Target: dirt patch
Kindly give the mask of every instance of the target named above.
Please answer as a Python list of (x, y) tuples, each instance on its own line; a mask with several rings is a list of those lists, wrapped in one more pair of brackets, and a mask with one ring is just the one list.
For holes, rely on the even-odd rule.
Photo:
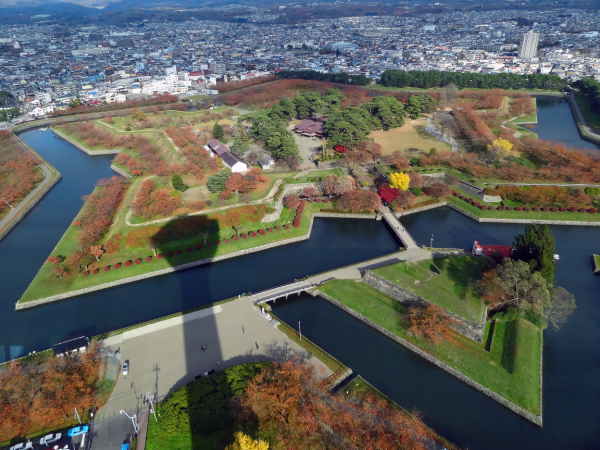
[(199, 187), (194, 187), (187, 190), (182, 194), (182, 198), (185, 202), (194, 201), (198, 200), (203, 201), (209, 200), (211, 197), (210, 192), (206, 186), (197, 186)]
[(439, 151), (452, 150), (449, 145), (441, 142), (422, 129), (428, 124), (425, 118), (421, 118), (416, 120), (407, 120), (404, 126), (387, 131), (379, 130), (371, 133), (369, 137), (374, 139), (374, 141), (382, 146), (382, 151), (384, 155), (391, 154), (395, 151), (405, 151), (410, 148), (417, 148), (427, 153), (432, 147)]

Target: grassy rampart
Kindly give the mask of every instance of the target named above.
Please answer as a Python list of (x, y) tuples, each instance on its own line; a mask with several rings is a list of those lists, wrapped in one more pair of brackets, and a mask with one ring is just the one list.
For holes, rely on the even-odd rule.
[(362, 283), (349, 280), (333, 280), (320, 287), (323, 292), (393, 333), (410, 342), (510, 401), (535, 414), (540, 414), (541, 389), (540, 378), (540, 367), (542, 331), (531, 323), (521, 319), (509, 322), (497, 321), (493, 330), (494, 335), (491, 351), (485, 351), (485, 340), (480, 344), (468, 339), (457, 333), (453, 334), (453, 343), (447, 340), (437, 346), (427, 340), (416, 338), (409, 330), (407, 309), (403, 305)]

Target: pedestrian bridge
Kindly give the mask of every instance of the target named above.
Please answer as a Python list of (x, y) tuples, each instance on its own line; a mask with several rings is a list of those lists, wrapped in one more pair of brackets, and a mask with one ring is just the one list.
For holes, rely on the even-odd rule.
[(316, 284), (309, 281), (300, 281), (281, 286), (250, 295), (254, 304), (258, 304), (263, 303), (283, 297), (287, 298), (289, 295), (299, 293), (314, 288)]
[(418, 248), (418, 246), (412, 237), (409, 233), (400, 222), (396, 216), (390, 211), (390, 209), (382, 205), (380, 209), (384, 219), (388, 224), (392, 230), (404, 245), (408, 249), (414, 248)]

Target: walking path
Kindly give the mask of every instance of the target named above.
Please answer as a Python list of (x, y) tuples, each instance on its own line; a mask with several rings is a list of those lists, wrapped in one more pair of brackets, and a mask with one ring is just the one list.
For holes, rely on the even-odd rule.
[(438, 128), (434, 126), (430, 117), (427, 117), (427, 126), (423, 129), (437, 139), (439, 141), (451, 145), (451, 151), (454, 152), (458, 151), (458, 145), (456, 141), (452, 136), (442, 133)]
[(400, 222), (398, 218), (392, 213), (388, 207), (381, 205), (380, 210), (385, 220), (390, 226), (394, 232), (405, 246), (407, 249), (414, 248), (418, 248), (418, 246), (412, 237)]
[(236, 207), (248, 205), (256, 205), (271, 202), (275, 196), (279, 188), (283, 181), (283, 178), (275, 181), (273, 186), (267, 195), (267, 196), (261, 199), (242, 204), (226, 205), (228, 206), (219, 207), (207, 210), (198, 211), (191, 213), (173, 217), (169, 217), (138, 223), (132, 223), (130, 219), (133, 214), (133, 210), (130, 206), (126, 216), (126, 225), (133, 227), (137, 227), (168, 222), (178, 219), (191, 216), (211, 214), (211, 213)]
[(119, 356), (121, 362), (129, 360), (129, 371), (127, 375), (120, 374), (114, 390), (107, 403), (97, 414), (97, 421), (118, 415), (120, 410), (126, 410), (130, 415), (145, 409), (144, 398), (148, 392), (160, 401), (172, 392), (207, 372), (255, 361), (284, 361), (295, 356), (304, 361), (314, 364), (320, 377), (326, 378), (333, 373), (318, 360), (288, 338), (274, 326), (276, 322), (272, 320), (250, 301), (247, 296), (237, 300), (145, 326), (105, 339), (102, 343), (103, 349)]

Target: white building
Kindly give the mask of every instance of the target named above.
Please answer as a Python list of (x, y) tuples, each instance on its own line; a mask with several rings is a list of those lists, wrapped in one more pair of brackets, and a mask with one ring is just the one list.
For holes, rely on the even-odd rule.
[(524, 35), (521, 46), (519, 56), (522, 59), (531, 59), (536, 56), (540, 34), (532, 31), (530, 31)]
[(35, 117), (40, 117), (51, 113), (55, 111), (55, 107), (54, 105), (50, 105), (50, 106), (41, 107), (37, 107), (32, 110), (30, 114)]

